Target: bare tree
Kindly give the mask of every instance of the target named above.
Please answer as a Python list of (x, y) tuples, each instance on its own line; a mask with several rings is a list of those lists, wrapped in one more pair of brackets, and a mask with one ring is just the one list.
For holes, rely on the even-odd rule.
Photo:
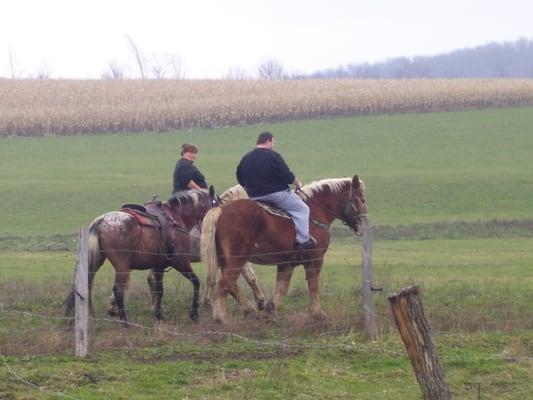
[(101, 76), (102, 79), (111, 79), (116, 80), (123, 79), (125, 76), (125, 68), (123, 64), (115, 60), (108, 62), (107, 69)]
[(160, 80), (165, 78), (168, 72), (169, 66), (168, 59), (159, 55), (154, 55), (150, 63), (150, 69), (155, 79)]
[(233, 67), (230, 67), (227, 73), (224, 77), (224, 79), (233, 80), (247, 80), (251, 79), (251, 76), (247, 73), (245, 69), (235, 66), (231, 66)]
[(139, 46), (130, 36), (126, 34), (125, 37), (135, 58), (140, 73), (141, 79), (145, 79), (146, 77), (145, 70), (146, 72), (146, 60)]
[(186, 76), (186, 71), (184, 63), (181, 57), (177, 54), (170, 54), (169, 57), (169, 62), (171, 74), (174, 79), (184, 79)]
[(22, 74), (22, 70), (20, 67), (14, 50), (10, 48), (9, 51), (8, 58), (9, 56), (9, 67), (11, 79), (15, 79), (20, 78)]
[(267, 59), (260, 64), (258, 68), (258, 78), (265, 80), (280, 80), (285, 78), (285, 74), (284, 69), (281, 63), (275, 59), (271, 58)]
[(36, 75), (36, 78), (41, 80), (50, 79), (52, 74), (51, 73), (50, 68), (47, 62), (45, 61), (43, 61)]
[(155, 79), (165, 79), (169, 77), (176, 79), (180, 79), (184, 78), (185, 72), (182, 61), (179, 55), (175, 54), (165, 53), (154, 53), (150, 62), (150, 70), (152, 74)]

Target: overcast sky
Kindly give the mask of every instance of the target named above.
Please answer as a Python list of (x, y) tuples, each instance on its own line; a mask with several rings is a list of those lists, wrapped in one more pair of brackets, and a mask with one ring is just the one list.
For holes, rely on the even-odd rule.
[(258, 64), (267, 59), (276, 59), (289, 73), (304, 73), (354, 63), (379, 61), (400, 56), (430, 55), (493, 42), (513, 41), (521, 37), (533, 39), (533, 0), (352, 0), (173, 0), (84, 0), (5, 0), (0, 4), (0, 76), (9, 77), (13, 69), (21, 76), (36, 75), (43, 69), (53, 78), (99, 78), (111, 61), (128, 65), (136, 74), (134, 58), (125, 36), (132, 38), (148, 59), (165, 53), (179, 56), (189, 78), (220, 78), (227, 74), (230, 68), (237, 67), (255, 75)]

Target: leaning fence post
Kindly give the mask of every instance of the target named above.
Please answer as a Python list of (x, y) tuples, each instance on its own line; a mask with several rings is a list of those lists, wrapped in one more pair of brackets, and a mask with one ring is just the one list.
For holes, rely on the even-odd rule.
[(372, 245), (373, 237), (371, 225), (367, 217), (361, 218), (362, 241), (362, 290), (364, 322), (364, 329), (367, 336), (371, 339), (375, 339), (375, 320), (372, 287), (373, 278), (372, 263)]
[(89, 307), (88, 292), (88, 229), (82, 228), (79, 233), (78, 252), (75, 283), (75, 356), (84, 358), (87, 354), (88, 344), (88, 311)]
[(451, 392), (444, 378), (443, 371), (439, 363), (435, 347), (431, 338), (429, 325), (424, 314), (419, 294), (420, 290), (415, 286), (409, 286), (394, 293), (389, 299), (393, 315), (401, 337), (407, 351), (417, 379), (422, 391), (423, 399), (432, 400), (447, 400), (452, 398)]

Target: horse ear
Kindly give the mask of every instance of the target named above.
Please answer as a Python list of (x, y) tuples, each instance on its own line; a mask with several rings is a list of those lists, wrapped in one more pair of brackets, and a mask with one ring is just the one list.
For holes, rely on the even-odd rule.
[(360, 185), (360, 181), (358, 176), (357, 174), (355, 175), (354, 176), (352, 180), (352, 185), (354, 188), (358, 188)]
[(213, 185), (210, 185), (209, 188), (209, 194), (211, 198), (211, 199), (215, 199), (216, 198), (215, 191)]

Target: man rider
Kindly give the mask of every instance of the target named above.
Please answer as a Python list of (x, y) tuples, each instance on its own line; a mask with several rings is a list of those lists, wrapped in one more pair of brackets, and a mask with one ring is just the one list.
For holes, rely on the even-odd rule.
[(289, 189), (289, 184), (293, 184), (297, 190), (301, 187), (301, 183), (290, 170), (280, 154), (273, 150), (275, 143), (275, 139), (272, 133), (264, 131), (258, 136), (256, 148), (247, 153), (241, 160), (237, 168), (236, 175), (238, 181), (246, 190), (250, 198), (254, 200), (269, 202), (289, 213), (294, 222), (296, 231), (296, 250), (300, 251), (312, 249), (316, 245), (309, 232), (309, 208), (302, 199)]

